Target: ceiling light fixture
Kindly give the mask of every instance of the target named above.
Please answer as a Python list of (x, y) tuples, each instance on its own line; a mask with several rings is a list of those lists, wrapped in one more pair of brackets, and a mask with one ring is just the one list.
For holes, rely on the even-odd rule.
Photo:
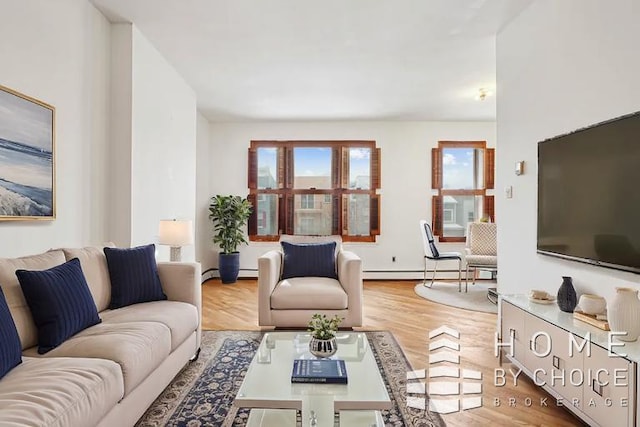
[(480, 88), (478, 91), (478, 94), (475, 99), (477, 100), (484, 101), (487, 96), (491, 94), (491, 92), (484, 88)]

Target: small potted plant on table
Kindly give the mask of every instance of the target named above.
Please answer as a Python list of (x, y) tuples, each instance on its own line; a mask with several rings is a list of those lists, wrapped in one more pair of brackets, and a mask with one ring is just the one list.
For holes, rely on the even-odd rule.
[(308, 330), (312, 336), (309, 345), (310, 353), (317, 357), (327, 358), (335, 354), (337, 350), (337, 343), (335, 337), (337, 331), (340, 324), (343, 319), (339, 318), (337, 315), (332, 318), (327, 318), (327, 316), (315, 313), (312, 317), (308, 325)]

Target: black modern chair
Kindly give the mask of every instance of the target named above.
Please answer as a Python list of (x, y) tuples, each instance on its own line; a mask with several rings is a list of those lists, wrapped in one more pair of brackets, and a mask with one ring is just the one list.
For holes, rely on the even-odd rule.
[[(461, 292), (461, 276), (462, 254), (458, 252), (439, 252), (435, 244), (434, 236), (431, 227), (425, 220), (420, 220), (420, 228), (423, 241), (424, 253), (424, 271), (423, 286), (431, 288), (434, 284), (436, 274), (438, 261), (447, 260), (457, 260), (459, 272), (458, 276), (459, 292)], [(434, 261), (433, 275), (429, 284), (427, 284), (427, 260), (431, 260)], [(465, 287), (465, 293), (467, 290), (465, 285)]]

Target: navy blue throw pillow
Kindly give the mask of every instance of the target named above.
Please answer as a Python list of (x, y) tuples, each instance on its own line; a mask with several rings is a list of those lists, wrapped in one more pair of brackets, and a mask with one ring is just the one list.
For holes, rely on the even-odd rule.
[(0, 289), (0, 375), (0, 379), (9, 371), (22, 362), (21, 355), (21, 342), (8, 306), (1, 288)]
[(337, 279), (335, 255), (336, 242), (316, 244), (295, 244), (287, 242), (281, 242), (284, 256), (283, 259), (283, 268), (282, 279), (298, 277), (325, 277)]
[(70, 337), (86, 328), (101, 322), (95, 305), (81, 267), (79, 259), (75, 258), (65, 263), (47, 270), (37, 271), (17, 270), (16, 274), (35, 323), (38, 330), (38, 353), (43, 354), (58, 346)]
[(111, 300), (109, 308), (114, 309), (138, 303), (162, 300), (168, 299), (162, 289), (155, 258), (155, 244), (145, 245), (128, 249), (104, 247), (104, 252), (106, 257), (111, 283)]

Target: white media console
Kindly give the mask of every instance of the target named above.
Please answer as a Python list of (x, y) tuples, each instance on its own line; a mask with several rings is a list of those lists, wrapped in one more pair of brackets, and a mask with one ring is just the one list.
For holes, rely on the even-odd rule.
[(572, 314), (560, 311), (556, 304), (541, 304), (530, 301), (526, 295), (501, 295), (499, 307), (499, 338), (504, 356), (555, 398), (562, 399), (562, 404), (591, 426), (635, 426), (640, 417), (638, 413), (638, 363), (640, 359), (640, 342), (624, 342), (607, 332), (573, 318)]

